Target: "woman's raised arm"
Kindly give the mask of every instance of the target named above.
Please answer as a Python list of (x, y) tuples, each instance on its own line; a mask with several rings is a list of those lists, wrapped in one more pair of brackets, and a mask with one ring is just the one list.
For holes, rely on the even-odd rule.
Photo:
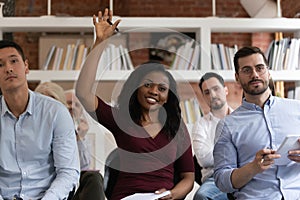
[(113, 35), (116, 28), (120, 21), (119, 19), (111, 25), (112, 16), (112, 12), (105, 8), (104, 14), (100, 11), (98, 12), (98, 16), (94, 15), (93, 18), (93, 22), (95, 29), (96, 35), (96, 39), (91, 52), (89, 53), (81, 70), (79, 76), (78, 80), (76, 84), (76, 94), (79, 99), (86, 110), (90, 112), (95, 111), (98, 105), (98, 102), (96, 96), (93, 91), (94, 84), (97, 72), (98, 62), (106, 46), (107, 39)]

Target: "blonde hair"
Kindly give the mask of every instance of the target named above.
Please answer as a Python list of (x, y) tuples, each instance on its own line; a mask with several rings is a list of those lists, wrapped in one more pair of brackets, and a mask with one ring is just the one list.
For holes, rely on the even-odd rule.
[(65, 105), (66, 106), (67, 106), (66, 97), (65, 99), (64, 89), (59, 85), (53, 82), (45, 82), (40, 84), (36, 87), (35, 91), (47, 96), (51, 97), (59, 101)]

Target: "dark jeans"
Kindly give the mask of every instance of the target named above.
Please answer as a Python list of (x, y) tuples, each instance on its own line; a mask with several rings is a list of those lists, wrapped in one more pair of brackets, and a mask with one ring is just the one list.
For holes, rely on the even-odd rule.
[(70, 199), (75, 200), (105, 200), (105, 196), (103, 186), (103, 178), (101, 174), (97, 171), (82, 171), (80, 176), (80, 180), (78, 189), (76, 190), (75, 195)]

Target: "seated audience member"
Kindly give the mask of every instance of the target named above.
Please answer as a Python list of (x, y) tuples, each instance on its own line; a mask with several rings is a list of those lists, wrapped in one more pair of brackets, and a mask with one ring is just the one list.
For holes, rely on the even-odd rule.
[(64, 91), (65, 98), (65, 102), (72, 117), (74, 122), (76, 132), (78, 148), (79, 149), (79, 153), (81, 160), (81, 170), (91, 169), (90, 168), (90, 161), (91, 157), (89, 149), (87, 147), (87, 141), (86, 136), (90, 127), (89, 126), (86, 116), (84, 115), (83, 108), (76, 96), (74, 94)]
[[(97, 134), (97, 138), (102, 138), (100, 139), (106, 142), (100, 147), (98, 146), (97, 148), (101, 148), (101, 154), (103, 155), (97, 157), (97, 161), (101, 161), (97, 163), (97, 169), (99, 168), (102, 174), (104, 174), (105, 159), (109, 154), (110, 152), (116, 148), (116, 144), (115, 141), (110, 132), (97, 122), (86, 112), (78, 99), (75, 94), (75, 89), (65, 90), (65, 94), (67, 106), (74, 120), (76, 125), (76, 121), (86, 122), (87, 123), (84, 127), (88, 126), (88, 130), (86, 131), (81, 131), (82, 128), (78, 130), (77, 129), (78, 135), (79, 137), (84, 139), (85, 140), (80, 140), (85, 144), (91, 142), (89, 139), (84, 136), (88, 133), (90, 133)], [(89, 158), (94, 157), (96, 156), (91, 154)], [(91, 167), (90, 165), (89, 168)]]
[(0, 73), (0, 86), (2, 93), (0, 97), (1, 126), (0, 135), (0, 199), (6, 199), (27, 200), (31, 199), (54, 200), (66, 199), (71, 191), (76, 187), (79, 177), (79, 164), (78, 153), (73, 122), (66, 107), (57, 101), (29, 90), (26, 77), (29, 72), (29, 65), (21, 47), (13, 41), (0, 40), (0, 64), (1, 68)]
[(220, 75), (212, 72), (208, 72), (202, 76), (199, 83), (199, 87), (203, 95), (203, 97), (210, 109), (210, 112), (201, 117), (199, 121), (195, 123), (192, 131), (193, 141), (193, 147), (195, 155), (199, 164), (202, 168), (201, 172), (202, 176), (202, 183), (200, 187), (195, 194), (193, 200), (223, 200), (227, 199), (227, 194), (220, 191), (216, 186), (214, 182), (213, 173), (214, 162), (213, 155), (213, 150), (215, 142), (215, 134), (217, 123), (228, 114), (230, 114), (233, 110), (227, 103), (226, 97), (228, 93), (228, 89), (225, 85), (224, 80)]
[[(99, 97), (93, 93), (94, 84), (99, 58), (103, 49), (107, 43), (103, 41), (112, 36), (119, 22), (119, 20), (111, 25), (107, 22), (112, 19), (112, 13), (105, 9), (104, 13), (99, 12), (98, 17), (94, 16), (93, 18), (97, 36), (94, 47), (81, 70), (76, 86), (76, 94), (84, 107), (90, 113), (104, 126), (111, 132), (116, 140), (120, 161), (120, 167), (117, 181), (114, 187), (111, 200), (119, 200), (127, 196), (137, 193), (151, 193), (160, 194), (167, 191), (162, 199), (182, 199), (192, 190), (194, 181), (194, 168), (191, 143), (187, 129), (181, 117), (176, 82), (171, 74), (165, 68), (162, 64), (151, 62), (141, 65), (134, 70), (124, 84), (117, 101), (117, 105), (110, 105), (106, 103)], [(174, 178), (175, 172), (178, 173), (179, 181), (175, 183)]]
[[(236, 199), (244, 200), (246, 199), (283, 200), (294, 200), (300, 198), (300, 149), (290, 149), (288, 152), (288, 162), (278, 165), (275, 160), (281, 157), (276, 151), (287, 135), (293, 134), (300, 135), (296, 130), (300, 130), (300, 102), (297, 100), (287, 99), (273, 96), (269, 87), (270, 75), (267, 59), (262, 51), (256, 47), (243, 47), (237, 51), (234, 57), (235, 75), (236, 81), (242, 86), (244, 95), (241, 106), (234, 111), (219, 122), (216, 129), (219, 136), (214, 148), (214, 176), (216, 184), (223, 192), (232, 193)], [(300, 143), (300, 139), (295, 141)]]
[(84, 141), (89, 127), (87, 122), (83, 115), (83, 109), (80, 104), (78, 105), (73, 104), (68, 97), (68, 101), (66, 101), (65, 91), (62, 87), (55, 83), (51, 82), (45, 82), (38, 85), (35, 91), (53, 98), (59, 101), (67, 106), (74, 121), (76, 133), (77, 142), (80, 161), (80, 168), (81, 170), (79, 187), (76, 192), (72, 200), (91, 199), (104, 200), (105, 198), (103, 187), (103, 178), (98, 171), (90, 170), (90, 154), (87, 146)]

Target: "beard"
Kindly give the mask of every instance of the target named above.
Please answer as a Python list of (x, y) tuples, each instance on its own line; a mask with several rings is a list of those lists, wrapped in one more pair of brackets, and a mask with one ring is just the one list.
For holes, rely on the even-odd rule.
[[(251, 82), (241, 84), (242, 87), (245, 93), (252, 95), (258, 95), (262, 94), (268, 89), (269, 85), (269, 81), (267, 79), (266, 81), (260, 80), (254, 80), (250, 81)], [(254, 81), (259, 81), (263, 83), (263, 87), (257, 86), (253, 88), (251, 88), (250, 84), (252, 84), (250, 83)]]
[(226, 102), (220, 99), (214, 99), (211, 103), (211, 109), (214, 110), (218, 110), (222, 108), (224, 106)]

